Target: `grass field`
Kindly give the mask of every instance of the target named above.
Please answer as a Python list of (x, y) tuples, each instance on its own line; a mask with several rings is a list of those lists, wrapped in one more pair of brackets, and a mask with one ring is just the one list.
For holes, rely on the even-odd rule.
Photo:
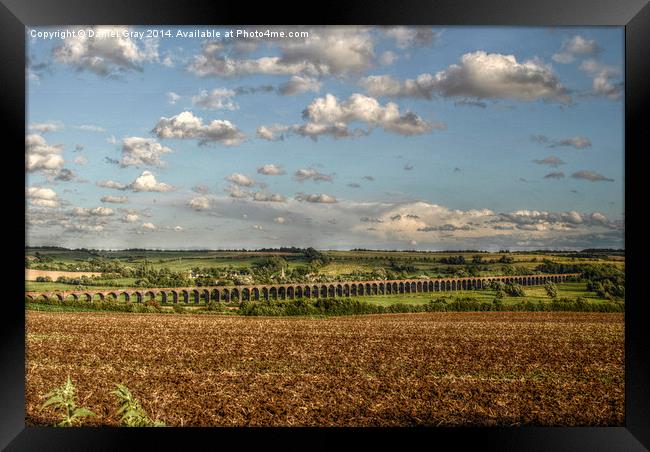
[[(513, 265), (533, 269), (545, 259), (560, 263), (601, 264), (606, 263), (624, 268), (624, 255), (615, 252), (598, 254), (598, 259), (582, 257), (575, 257), (575, 254), (533, 253), (518, 253), (435, 252), (342, 251), (325, 251), (333, 261), (321, 269), (322, 274), (334, 276), (359, 272), (366, 272), (385, 267), (393, 260), (400, 263), (414, 266), (418, 272), (423, 272), (433, 275), (440, 275), (459, 267), (440, 262), (441, 259), (457, 256), (463, 256), (469, 264), (474, 256), (480, 255), (485, 262), (497, 261), (504, 256), (514, 259)], [(194, 267), (223, 268), (231, 267), (238, 268), (247, 267), (270, 255), (280, 256), (287, 260), (290, 269), (308, 263), (301, 254), (284, 252), (222, 251), (156, 251), (150, 250), (92, 251), (69, 250), (54, 248), (26, 248), (26, 256), (32, 258), (38, 253), (61, 265), (78, 264), (97, 258), (116, 260), (125, 265), (136, 266), (146, 262), (154, 268), (168, 268), (173, 271), (188, 271)], [(482, 274), (499, 274), (504, 264), (495, 262), (481, 265), (488, 270), (482, 270)]]
[(173, 426), (296, 426), (451, 426), (466, 425), (479, 426), (512, 425), (621, 426), (624, 422), (624, 325), (623, 314), (567, 313), (440, 313), (342, 317), (323, 319), (287, 318), (248, 318), (224, 316), (54, 312), (27, 311), (26, 416), (27, 425), (53, 424), (57, 419), (52, 412), (39, 410), (44, 394), (63, 383), (69, 374), (77, 388), (78, 404), (99, 414), (88, 425), (118, 425), (117, 407), (111, 392), (119, 382), (128, 386), (150, 416)]

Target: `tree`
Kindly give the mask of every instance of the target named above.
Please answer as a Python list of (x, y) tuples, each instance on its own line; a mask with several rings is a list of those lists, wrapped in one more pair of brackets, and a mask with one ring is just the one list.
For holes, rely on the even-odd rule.
[(555, 284), (551, 281), (547, 281), (544, 286), (546, 292), (549, 297), (549, 298), (556, 299), (558, 294), (557, 293), (557, 288)]

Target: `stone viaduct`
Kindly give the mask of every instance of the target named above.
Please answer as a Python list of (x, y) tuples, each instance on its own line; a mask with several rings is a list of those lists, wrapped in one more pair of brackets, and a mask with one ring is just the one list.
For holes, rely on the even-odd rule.
[(126, 301), (143, 302), (156, 299), (165, 303), (170, 302), (198, 303), (212, 301), (249, 301), (307, 298), (344, 297), (402, 294), (481, 289), (487, 287), (494, 281), (502, 281), (506, 283), (515, 283), (525, 286), (542, 285), (548, 281), (563, 282), (571, 277), (578, 277), (579, 273), (569, 274), (549, 274), (514, 276), (494, 276), (478, 277), (394, 280), (354, 281), (319, 283), (301, 283), (264, 285), (212, 286), (168, 288), (118, 288), (95, 290), (39, 292), (26, 292), (25, 296), (33, 300), (56, 297), (62, 301), (69, 300), (101, 301), (115, 301), (122, 299)]

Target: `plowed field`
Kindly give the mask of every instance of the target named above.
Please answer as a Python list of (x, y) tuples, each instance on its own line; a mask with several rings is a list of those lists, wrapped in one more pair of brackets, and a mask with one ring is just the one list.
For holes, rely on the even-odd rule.
[(624, 323), (622, 314), (580, 313), (435, 313), (356, 316), (319, 319), (293, 318), (254, 318), (231, 316), (69, 312), (62, 313), (27, 311), (26, 413), (28, 425), (52, 424), (57, 420), (54, 412), (39, 410), (45, 393), (64, 382), (68, 373), (77, 388), (77, 403), (99, 414), (85, 425), (118, 425), (114, 395), (110, 394), (116, 382), (126, 385), (150, 415), (172, 426), (342, 426), (569, 425), (624, 425)]

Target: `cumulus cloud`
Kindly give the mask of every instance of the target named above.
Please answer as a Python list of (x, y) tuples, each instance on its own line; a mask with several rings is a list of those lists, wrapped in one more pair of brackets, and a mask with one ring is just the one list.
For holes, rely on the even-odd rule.
[(623, 81), (613, 83), (613, 79), (621, 77), (622, 72), (620, 68), (603, 64), (593, 59), (589, 59), (582, 62), (579, 68), (593, 78), (591, 95), (603, 97), (613, 100), (619, 100), (622, 94), (624, 85)]
[[(392, 102), (382, 105), (376, 99), (355, 92), (348, 99), (341, 102), (331, 93), (322, 98), (318, 98), (311, 102), (302, 113), (306, 123), (302, 125), (291, 126), (291, 132), (314, 139), (321, 135), (328, 135), (336, 138), (360, 136), (369, 133), (372, 128), (379, 127), (386, 131), (406, 136), (422, 134), (429, 132), (434, 128), (444, 128), (443, 124), (431, 124), (412, 112), (400, 113), (398, 105)], [(349, 124), (357, 122), (366, 123), (368, 130), (357, 129), (349, 130)]]
[(110, 180), (107, 180), (103, 181), (96, 182), (99, 187), (115, 189), (120, 190), (124, 190), (128, 188), (128, 185), (115, 181)]
[(238, 199), (242, 199), (247, 198), (251, 196), (251, 192), (249, 190), (243, 189), (239, 186), (235, 185), (230, 185), (223, 190), (228, 193), (230, 197)]
[(565, 40), (560, 51), (552, 56), (552, 59), (557, 62), (563, 64), (572, 63), (577, 57), (595, 55), (601, 51), (600, 47), (596, 44), (595, 40), (590, 40), (578, 35), (576, 35), (567, 40)]
[(72, 66), (81, 71), (88, 71), (101, 76), (115, 77), (126, 71), (141, 71), (144, 63), (158, 60), (157, 40), (147, 38), (140, 40), (124, 37), (122, 33), (125, 28), (100, 26), (93, 28), (94, 37), (82, 36), (77, 36), (66, 38), (63, 44), (53, 49), (54, 59), (58, 62)]
[(122, 217), (121, 221), (125, 223), (133, 223), (138, 221), (139, 219), (139, 215), (132, 213), (127, 213)]
[(148, 222), (142, 224), (142, 229), (148, 231), (152, 231), (157, 229), (155, 225), (152, 223)]
[(213, 109), (236, 110), (240, 107), (231, 99), (237, 94), (233, 90), (225, 88), (215, 88), (210, 92), (203, 90), (196, 95), (192, 97), (192, 104), (201, 108), (215, 110)]
[(278, 91), (283, 95), (292, 95), (299, 94), (311, 91), (312, 92), (319, 92), (321, 87), (321, 82), (314, 78), (306, 76), (293, 75), (290, 80), (280, 86)]
[(593, 182), (606, 181), (610, 182), (614, 182), (614, 179), (608, 178), (596, 172), (587, 170), (583, 170), (575, 172), (571, 175), (572, 178), (579, 179), (587, 180)]
[(110, 180), (102, 181), (97, 182), (97, 185), (101, 187), (122, 190), (131, 190), (137, 192), (166, 192), (174, 190), (174, 187), (165, 183), (159, 182), (155, 178), (154, 174), (146, 170), (131, 183), (127, 185), (122, 183)]
[(50, 188), (34, 187), (28, 187), (26, 190), (26, 197), (29, 203), (33, 206), (49, 208), (56, 208), (60, 206), (60, 201), (56, 192)]
[(210, 123), (204, 124), (202, 118), (196, 116), (192, 112), (186, 111), (169, 118), (161, 117), (152, 131), (160, 138), (193, 139), (197, 139), (200, 145), (205, 145), (213, 143), (217, 143), (227, 146), (233, 146), (241, 144), (245, 138), (245, 134), (238, 129), (234, 124), (227, 120), (212, 120)]
[(138, 177), (131, 183), (130, 188), (134, 191), (164, 192), (173, 190), (173, 187), (167, 184), (157, 181), (153, 173), (149, 171), (143, 171), (141, 175)]
[(441, 32), (434, 32), (430, 27), (420, 26), (410, 27), (402, 26), (386, 27), (383, 33), (388, 37), (394, 39), (396, 47), (402, 49), (406, 49), (411, 47), (432, 45), (431, 44), (440, 38)]
[(63, 167), (64, 163), (64, 159), (61, 154), (63, 150), (63, 145), (59, 144), (55, 145), (50, 145), (41, 135), (35, 134), (30, 134), (26, 136), (25, 144), (26, 148), (26, 169), (30, 172), (41, 172), (46, 175), (53, 176), (57, 174)]
[[(374, 43), (370, 28), (363, 27), (332, 27), (307, 28), (309, 38), (266, 40), (268, 44), (277, 46), (280, 56), (248, 58), (246, 54), (257, 47), (259, 43), (242, 41), (232, 44), (213, 41), (204, 43), (201, 54), (194, 57), (186, 69), (199, 76), (226, 77), (245, 76), (261, 74), (270, 75), (307, 75), (311, 76), (338, 75), (361, 72), (371, 66), (374, 55)], [(240, 46), (239, 50), (233, 46)]]
[(276, 141), (284, 139), (284, 133), (288, 131), (291, 127), (277, 124), (272, 125), (268, 126), (263, 125), (258, 127), (256, 130), (257, 137), (269, 141)]
[(543, 144), (550, 148), (565, 147), (573, 147), (576, 149), (583, 149), (591, 147), (592, 144), (589, 138), (582, 136), (577, 136), (561, 139), (551, 139), (544, 135), (539, 134), (537, 135), (532, 135), (531, 140), (538, 143)]
[(459, 97), (475, 99), (513, 99), (523, 101), (534, 101), (539, 99), (567, 104), (571, 103), (567, 88), (562, 85), (559, 79), (550, 67), (535, 59), (518, 62), (514, 55), (506, 55), (494, 53), (489, 54), (483, 51), (463, 54), (459, 63), (450, 66), (434, 75), (425, 72), (414, 79), (407, 79), (401, 82), (388, 75), (369, 76), (361, 80), (360, 84), (373, 96), (409, 97), (413, 98), (432, 99), (436, 94), (445, 97)]
[(560, 165), (562, 165), (566, 163), (558, 157), (556, 156), (551, 155), (543, 159), (537, 159), (533, 160), (533, 162), (541, 165), (546, 165), (557, 168)]
[(122, 156), (119, 163), (121, 167), (134, 166), (142, 166), (146, 165), (156, 167), (162, 167), (166, 165), (160, 158), (162, 154), (173, 152), (170, 148), (163, 146), (154, 139), (143, 138), (139, 137), (128, 137), (123, 139), (122, 144)]
[(193, 209), (199, 211), (204, 210), (208, 210), (211, 206), (210, 200), (206, 197), (196, 197), (194, 198), (193, 198), (188, 201), (188, 205)]
[(128, 203), (129, 199), (125, 196), (116, 196), (106, 195), (108, 196), (103, 196), (100, 200), (105, 203), (116, 203), (121, 204)]
[(62, 181), (70, 181), (74, 179), (75, 177), (75, 173), (69, 169), (65, 168), (62, 168), (56, 175), (53, 180)]
[(257, 172), (258, 174), (269, 175), (282, 175), (286, 174), (286, 173), (282, 167), (282, 166), (274, 164), (267, 164), (257, 168)]
[(248, 176), (238, 173), (234, 173), (226, 177), (226, 180), (234, 184), (241, 186), (249, 187), (254, 186), (256, 182)]
[(105, 217), (114, 215), (113, 209), (101, 206), (94, 208), (90, 208), (74, 207), (70, 214), (75, 217)]
[(308, 194), (300, 193), (295, 196), (295, 200), (302, 201), (312, 203), (318, 203), (333, 204), (338, 202), (336, 198), (327, 194)]
[(316, 182), (323, 181), (332, 182), (332, 174), (327, 174), (321, 173), (314, 169), (310, 168), (308, 169), (301, 169), (297, 170), (294, 174), (294, 180), (301, 182), (308, 180), (312, 180)]

